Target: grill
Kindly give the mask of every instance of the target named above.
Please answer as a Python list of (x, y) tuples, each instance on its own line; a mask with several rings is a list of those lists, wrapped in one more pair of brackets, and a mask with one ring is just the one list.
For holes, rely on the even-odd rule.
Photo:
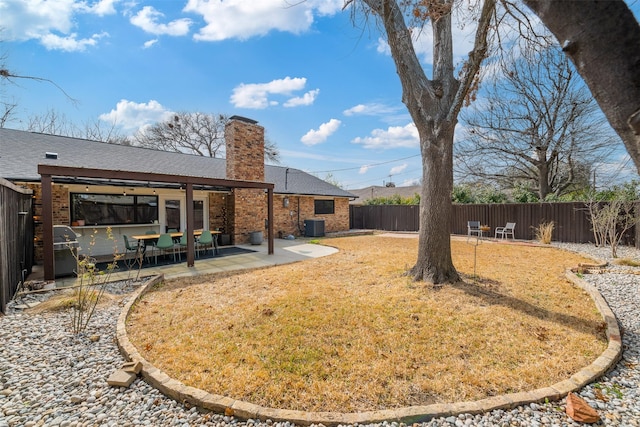
[(63, 225), (54, 225), (53, 228), (54, 253), (55, 265), (55, 277), (60, 277), (74, 275), (77, 270), (77, 249), (79, 245), (76, 234), (70, 227)]

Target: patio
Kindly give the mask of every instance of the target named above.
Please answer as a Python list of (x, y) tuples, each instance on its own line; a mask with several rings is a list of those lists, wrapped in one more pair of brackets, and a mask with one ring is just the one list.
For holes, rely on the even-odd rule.
[[(220, 272), (266, 267), (290, 263), (328, 255), (335, 253), (336, 249), (309, 243), (309, 239), (300, 238), (294, 240), (274, 239), (274, 253), (269, 255), (269, 248), (267, 244), (255, 245), (236, 245), (232, 247), (243, 249), (242, 253), (235, 254), (228, 256), (196, 259), (194, 265), (190, 266), (184, 261), (179, 263), (162, 265), (148, 267), (141, 270), (140, 277), (163, 274), (165, 278), (187, 277)], [(135, 278), (137, 274), (137, 269), (124, 270), (111, 274), (110, 281), (125, 280)], [(75, 277), (65, 277), (55, 279), (56, 288), (78, 285), (80, 281)], [(42, 266), (35, 266), (33, 272), (27, 280), (42, 280), (43, 276)]]

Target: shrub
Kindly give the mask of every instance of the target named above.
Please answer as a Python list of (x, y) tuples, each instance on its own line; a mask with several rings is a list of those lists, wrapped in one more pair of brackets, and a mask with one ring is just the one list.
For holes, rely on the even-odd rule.
[(539, 226), (535, 228), (535, 236), (538, 241), (543, 244), (550, 244), (552, 240), (552, 236), (554, 228), (554, 221), (544, 222), (539, 225)]

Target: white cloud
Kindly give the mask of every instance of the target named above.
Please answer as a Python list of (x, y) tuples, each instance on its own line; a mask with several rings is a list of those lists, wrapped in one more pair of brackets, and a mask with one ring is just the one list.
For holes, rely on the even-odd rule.
[(400, 187), (413, 186), (420, 185), (421, 181), (419, 178), (410, 178), (405, 180), (399, 185)]
[(360, 144), (369, 149), (390, 149), (402, 147), (403, 148), (414, 148), (419, 147), (419, 139), (418, 132), (414, 124), (410, 123), (405, 126), (396, 126), (390, 127), (386, 130), (382, 129), (376, 129), (372, 131), (370, 136), (366, 137), (358, 137), (352, 140), (352, 143)]
[(151, 100), (147, 103), (138, 103), (124, 99), (117, 103), (116, 108), (107, 113), (101, 114), (98, 119), (111, 123), (113, 123), (122, 128), (124, 132), (134, 132), (139, 129), (168, 118), (174, 113), (164, 107), (158, 101)]
[(158, 19), (163, 18), (164, 14), (158, 11), (151, 6), (144, 6), (139, 12), (130, 18), (131, 23), (148, 33), (156, 35), (161, 35), (182, 36), (188, 34), (192, 20), (185, 18), (177, 19), (166, 24), (157, 23)]
[(100, 34), (95, 34), (89, 38), (81, 39), (77, 39), (77, 34), (73, 33), (65, 37), (63, 37), (50, 33), (40, 37), (41, 44), (49, 50), (59, 50), (71, 52), (74, 51), (84, 51), (87, 46), (95, 46), (99, 39), (107, 35), (106, 33)]
[(189, 0), (183, 11), (201, 15), (206, 24), (194, 37), (198, 40), (209, 41), (218, 41), (233, 38), (243, 40), (256, 36), (262, 36), (273, 30), (299, 34), (309, 29), (313, 23), (315, 15), (324, 16), (330, 16), (340, 12), (343, 5), (343, 0), (309, 0), (301, 2), (292, 2), (285, 0), (232, 0), (220, 1), (198, 0)]
[(407, 162), (403, 164), (392, 168), (391, 169), (389, 173), (391, 175), (395, 175), (400, 173), (405, 170), (408, 166)]
[(626, 151), (622, 150), (619, 153), (605, 158), (603, 162), (595, 163), (593, 167), (596, 174), (596, 184), (598, 189), (605, 188), (635, 179), (638, 180), (638, 173), (630, 157)]
[(147, 49), (151, 47), (158, 42), (158, 39), (154, 39), (146, 41), (143, 45), (144, 48)]
[(301, 138), (301, 142), (306, 145), (309, 146), (315, 145), (324, 142), (330, 136), (337, 131), (341, 124), (341, 121), (336, 119), (331, 119), (329, 122), (321, 124), (317, 130), (313, 130), (313, 129), (308, 132)]
[(369, 165), (364, 165), (362, 166), (361, 166), (358, 173), (360, 174), (364, 174), (368, 172), (368, 170), (373, 166)]
[(293, 97), (286, 101), (283, 105), (285, 107), (290, 107), (305, 106), (313, 104), (316, 98), (319, 93), (319, 89), (315, 89), (306, 93), (301, 97)]
[(91, 13), (100, 16), (115, 14), (116, 12), (114, 4), (121, 0), (100, 0), (90, 5), (85, 4), (82, 2), (79, 3), (79, 9), (86, 11), (87, 13)]
[(115, 13), (114, 5), (117, 0), (104, 0), (92, 3), (84, 1), (70, 0), (43, 1), (38, 0), (2, 0), (0, 4), (0, 27), (2, 31), (2, 37), (8, 40), (38, 40), (48, 49), (58, 49), (68, 51), (80, 51), (85, 50), (87, 46), (94, 46), (103, 34), (87, 36), (80, 35), (77, 26), (77, 16), (81, 14), (93, 14), (101, 16)]
[[(280, 95), (291, 96), (292, 92), (304, 89), (306, 82), (306, 78), (296, 78), (286, 77), (283, 79), (277, 79), (267, 83), (259, 83), (241, 84), (233, 89), (230, 101), (234, 106), (240, 108), (263, 109), (271, 105), (278, 105), (278, 102), (269, 99), (269, 95)], [(285, 106), (290, 107), (298, 105), (309, 105), (302, 102), (312, 101), (320, 90), (315, 89), (309, 92), (301, 98), (291, 98), (285, 102)]]
[(382, 116), (391, 114), (395, 114), (401, 109), (397, 107), (393, 107), (378, 103), (369, 103), (367, 104), (359, 104), (355, 106), (343, 111), (343, 115), (348, 116), (363, 115), (370, 116)]

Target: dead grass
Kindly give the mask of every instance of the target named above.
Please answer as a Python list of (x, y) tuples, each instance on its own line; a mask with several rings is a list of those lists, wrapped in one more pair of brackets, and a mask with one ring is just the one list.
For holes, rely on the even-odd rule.
[(187, 385), (265, 406), (300, 410), (350, 412), (480, 398), (546, 386), (564, 379), (594, 360), (606, 348), (603, 321), (587, 295), (564, 280), (564, 269), (589, 260), (556, 249), (485, 243), (477, 247), (477, 281), (473, 281), (473, 247), (462, 241), (452, 241), (455, 267), (466, 277), (466, 282), (435, 289), (423, 283), (413, 282), (403, 273), (416, 262), (417, 240), (364, 236), (322, 240), (340, 249), (339, 254), (294, 264), (236, 274), (173, 280), (145, 296), (130, 315), (127, 326), (131, 339), (147, 360)]
[(640, 267), (640, 261), (629, 258), (620, 258), (613, 261), (613, 262), (618, 265), (634, 267)]
[[(78, 303), (78, 289), (70, 289), (63, 291), (28, 310), (32, 313), (55, 312), (69, 310)], [(115, 296), (105, 293), (103, 293), (100, 297), (99, 305), (104, 305), (112, 303), (115, 299)], [(94, 301), (98, 294), (98, 290), (90, 290), (91, 293), (88, 298)]]

